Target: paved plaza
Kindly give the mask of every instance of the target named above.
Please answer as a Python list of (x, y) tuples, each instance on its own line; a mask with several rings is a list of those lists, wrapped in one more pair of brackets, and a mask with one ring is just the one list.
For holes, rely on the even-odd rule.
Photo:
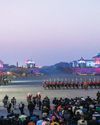
[[(30, 84), (29, 82), (29, 85), (12, 85), (4, 86), (0, 86), (0, 116), (2, 115), (6, 115), (7, 113), (6, 109), (3, 106), (2, 100), (6, 94), (9, 96), (9, 101), (12, 97), (16, 97), (17, 101), (17, 110), (14, 111), (17, 113), (19, 113), (18, 106), (19, 102), (22, 101), (25, 103), (26, 107), (25, 113), (28, 114), (27, 105), (27, 103), (26, 98), (28, 93), (31, 93), (34, 97), (36, 94), (36, 93), (40, 92), (42, 96), (43, 99), (46, 95), (47, 96), (52, 100), (55, 97), (65, 97), (72, 98), (77, 96), (78, 97), (85, 97), (89, 96), (95, 98), (96, 96), (97, 91), (99, 91), (99, 89), (90, 89), (86, 90), (82, 89), (74, 89), (62, 90), (64, 89), (60, 90), (44, 90), (44, 89), (41, 84)], [(36, 112), (37, 114), (37, 111)]]
[(99, 91), (99, 89), (90, 89), (86, 90), (82, 89), (70, 89), (62, 90), (64, 89), (58, 90), (43, 90), (45, 89), (41, 86), (43, 85), (38, 85), (34, 84), (36, 85), (14, 85), (4, 86), (0, 86), (0, 105), (2, 105), (2, 101), (3, 97), (7, 94), (10, 98), (11, 99), (12, 97), (16, 97), (18, 103), (19, 102), (21, 101), (26, 102), (26, 97), (28, 93), (30, 93), (34, 95), (35, 97), (36, 93), (40, 92), (42, 96), (43, 99), (46, 96), (50, 97), (52, 99), (54, 97), (67, 97), (72, 98), (77, 96), (78, 97), (84, 97), (89, 96), (95, 98), (96, 96), (97, 91)]

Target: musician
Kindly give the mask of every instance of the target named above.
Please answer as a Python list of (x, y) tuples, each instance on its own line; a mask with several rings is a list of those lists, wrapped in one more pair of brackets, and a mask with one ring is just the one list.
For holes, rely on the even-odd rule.
[(64, 83), (65, 88), (68, 89), (68, 82), (66, 80)]
[(82, 90), (84, 87), (83, 83), (84, 84), (85, 83), (81, 82), (80, 85)]
[(86, 89), (87, 91), (88, 87), (88, 82), (84, 82), (83, 85), (85, 90)]

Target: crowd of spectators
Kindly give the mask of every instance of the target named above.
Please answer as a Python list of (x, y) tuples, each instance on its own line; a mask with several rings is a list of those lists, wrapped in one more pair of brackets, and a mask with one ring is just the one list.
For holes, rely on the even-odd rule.
[[(15, 112), (13, 110), (9, 110), (6, 117), (2, 116), (0, 118), (0, 125), (100, 125), (100, 92), (97, 93), (97, 98), (94, 99), (94, 98), (89, 97), (89, 96), (85, 98), (81, 97), (69, 98), (59, 98), (55, 97), (52, 99), (46, 96), (45, 98), (41, 99), (41, 96), (37, 97), (39, 96), (34, 97), (30, 96), (28, 101), (27, 108), (29, 112), (29, 116), (24, 113), (25, 107), (25, 105), (22, 101), (19, 105), (20, 114), (13, 113)], [(39, 115), (38, 113), (36, 114), (35, 115), (34, 110), (37, 110), (37, 112), (41, 111), (41, 113)], [(12, 101), (11, 104), (12, 106)], [(6, 107), (7, 109), (7, 106)]]

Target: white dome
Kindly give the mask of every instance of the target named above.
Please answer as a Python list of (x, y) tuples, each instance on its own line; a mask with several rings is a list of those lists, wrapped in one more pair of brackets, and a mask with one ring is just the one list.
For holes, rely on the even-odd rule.
[(35, 64), (35, 62), (31, 60), (26, 60), (26, 62), (24, 63), (29, 64)]

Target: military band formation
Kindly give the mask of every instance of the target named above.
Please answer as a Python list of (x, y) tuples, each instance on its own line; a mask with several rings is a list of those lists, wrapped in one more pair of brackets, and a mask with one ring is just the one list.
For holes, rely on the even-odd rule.
[(79, 81), (69, 80), (71, 81), (63, 80), (64, 81), (58, 80), (53, 81), (51, 80), (45, 80), (43, 83), (43, 88), (46, 89), (53, 89), (51, 90), (56, 89), (88, 89), (89, 88), (94, 89), (92, 88), (97, 89), (99, 89), (100, 87), (100, 80), (96, 81), (91, 81), (93, 80), (88, 81), (90, 80), (84, 81)]

